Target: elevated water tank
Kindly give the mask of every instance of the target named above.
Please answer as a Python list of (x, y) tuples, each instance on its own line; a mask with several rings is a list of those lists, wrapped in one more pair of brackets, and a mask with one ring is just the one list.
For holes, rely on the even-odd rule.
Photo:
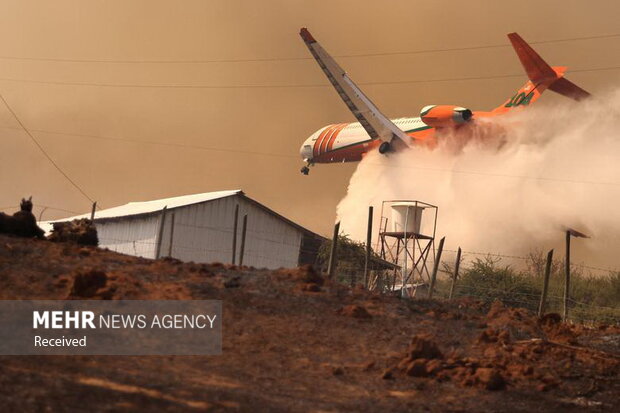
[(392, 231), (397, 232), (415, 233), (419, 234), (421, 225), (422, 213), (425, 208), (419, 205), (415, 202), (399, 202), (391, 204), (391, 213)]

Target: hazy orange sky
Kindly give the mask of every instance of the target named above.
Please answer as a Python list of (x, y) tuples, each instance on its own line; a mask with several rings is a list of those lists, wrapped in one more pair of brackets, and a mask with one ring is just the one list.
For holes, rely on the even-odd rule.
[[(617, 1), (464, 1), (442, 2), (416, 1), (260, 1), (58, 0), (52, 1), (0, 0), (0, 92), (49, 154), (103, 208), (129, 202), (225, 189), (242, 189), (251, 197), (315, 231), (328, 235), (334, 220), (336, 203), (342, 198), (355, 165), (318, 165), (306, 177), (298, 173), (302, 163), (297, 150), (304, 139), (325, 124), (354, 120), (307, 51), (297, 32), (305, 25), (333, 56), (498, 45), (502, 47), (460, 51), (337, 58), (387, 116), (416, 116), (425, 104), (456, 104), (476, 109), (492, 108), (510, 96), (527, 79), (523, 76), (488, 79), (429, 82), (435, 79), (521, 75), (522, 69), (505, 35), (516, 30), (530, 43), (620, 33), (617, 21), (620, 5)], [(35, 203), (82, 213), (90, 209), (89, 201), (73, 188), (50, 164), (19, 127), (5, 107), (0, 108), (0, 207), (16, 205), (22, 196), (33, 195)], [(550, 64), (569, 66), (568, 78), (593, 93), (620, 83), (620, 70), (569, 72), (579, 70), (620, 66), (620, 36), (597, 39), (542, 43), (534, 46)], [(45, 220), (73, 214), (49, 209), (42, 215)], [(549, 105), (561, 98), (547, 93), (540, 101)], [(425, 82), (368, 85), (364, 83), (425, 80)], [(289, 60), (233, 62), (229, 60), (285, 58)]]

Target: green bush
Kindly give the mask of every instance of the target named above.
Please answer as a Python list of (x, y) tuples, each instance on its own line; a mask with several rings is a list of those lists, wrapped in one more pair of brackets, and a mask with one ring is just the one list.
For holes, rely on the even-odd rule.
[[(352, 285), (356, 283), (361, 283), (363, 279), (366, 256), (366, 248), (365, 243), (355, 241), (351, 239), (346, 235), (339, 235), (337, 249), (337, 265), (334, 272), (334, 277), (336, 281), (347, 285)], [(321, 245), (318, 251), (316, 265), (320, 271), (327, 272), (332, 242), (331, 240), (326, 240)], [(373, 251), (371, 253), (369, 267), (370, 271), (375, 274), (385, 272), (389, 272), (390, 267), (385, 265), (378, 254)]]
[[(510, 306), (522, 307), (534, 311), (538, 310), (543, 281), (542, 271), (535, 270), (535, 266), (528, 265), (528, 271), (518, 271), (510, 266), (502, 266), (500, 259), (487, 258), (474, 260), (467, 268), (462, 268), (454, 296), (471, 296), (489, 303), (497, 299)], [(571, 278), (569, 308), (569, 319), (582, 322), (594, 321), (620, 325), (620, 272), (612, 272), (607, 275), (599, 276), (584, 273), (580, 267), (574, 265), (571, 269)], [(549, 283), (546, 308), (546, 312), (555, 312), (562, 313), (565, 277), (563, 262), (553, 262)], [(437, 284), (439, 295), (446, 297), (450, 282), (446, 281)]]
[(458, 282), (457, 295), (473, 296), (488, 302), (498, 300), (509, 306), (522, 307), (532, 310), (536, 310), (538, 306), (538, 302), (540, 295), (540, 291), (535, 284), (533, 279), (517, 272), (509, 266), (499, 266), (499, 260), (488, 257), (482, 259), (477, 258), (470, 266), (462, 272), (462, 277)]
[[(365, 258), (366, 251), (365, 244), (352, 240), (346, 235), (339, 235), (337, 247), (337, 266), (334, 272), (336, 280), (349, 285), (354, 280), (360, 280), (364, 270)], [(323, 271), (327, 271), (332, 244), (332, 240), (327, 240), (322, 243), (317, 256), (317, 266)]]

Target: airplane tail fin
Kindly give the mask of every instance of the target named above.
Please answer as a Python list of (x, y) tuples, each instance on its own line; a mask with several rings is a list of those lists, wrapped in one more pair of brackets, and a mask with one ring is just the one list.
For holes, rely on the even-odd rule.
[(501, 106), (495, 109), (494, 112), (504, 112), (514, 107), (528, 104), (538, 99), (543, 92), (548, 89), (565, 96), (578, 101), (591, 96), (588, 92), (573, 83), (564, 77), (565, 67), (556, 66), (554, 67), (549, 66), (531, 46), (524, 41), (517, 33), (511, 33), (507, 35), (514, 49), (525, 70), (529, 80), (515, 95)]

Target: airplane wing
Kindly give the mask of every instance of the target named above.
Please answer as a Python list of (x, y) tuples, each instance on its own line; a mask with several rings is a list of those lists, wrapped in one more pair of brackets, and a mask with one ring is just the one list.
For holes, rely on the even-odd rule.
[(344, 102), (372, 139), (380, 139), (385, 142), (391, 142), (394, 138), (398, 138), (409, 147), (411, 138), (385, 116), (379, 110), (372, 102), (359, 88), (347, 74), (338, 64), (321, 46), (313, 37), (306, 28), (302, 28), (300, 34), (311, 53), (321, 68)]

